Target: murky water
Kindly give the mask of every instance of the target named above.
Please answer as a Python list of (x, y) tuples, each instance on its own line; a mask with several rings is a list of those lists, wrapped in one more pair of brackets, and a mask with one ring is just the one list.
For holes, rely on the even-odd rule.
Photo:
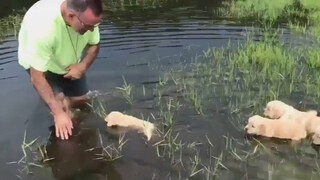
[[(104, 121), (95, 114), (88, 112), (77, 113), (79, 117), (76, 123), (75, 135), (68, 141), (61, 141), (49, 136), (52, 128), (52, 119), (47, 109), (36, 93), (29, 81), (27, 74), (17, 63), (17, 41), (13, 38), (9, 38), (0, 45), (0, 80), (1, 88), (0, 97), (1, 101), (0, 116), (0, 167), (1, 177), (8, 179), (15, 179), (19, 177), (30, 179), (180, 179), (189, 178), (188, 169), (192, 169), (192, 164), (171, 164), (169, 159), (157, 157), (157, 148), (152, 145), (157, 142), (157, 137), (148, 143), (137, 133), (129, 131), (124, 137), (128, 140), (123, 149), (121, 158), (114, 161), (108, 161), (100, 160), (98, 154), (102, 153), (101, 142), (106, 146), (110, 143), (117, 143), (121, 130), (107, 129)], [(218, 2), (205, 3), (201, 1), (189, 1), (182, 3), (174, 3), (165, 8), (142, 11), (136, 8), (129, 8), (125, 11), (108, 14), (105, 22), (100, 26), (101, 32), (101, 48), (99, 56), (88, 72), (87, 76), (90, 89), (107, 93), (108, 111), (115, 110), (122, 111), (138, 117), (151, 117), (151, 113), (157, 113), (153, 91), (163, 72), (194, 61), (193, 57), (210, 47), (222, 47), (227, 45), (229, 41), (237, 42), (245, 39), (246, 30), (251, 28), (235, 24), (230, 20), (216, 17), (209, 13), (211, 9), (217, 6)], [(186, 107), (182, 107), (174, 117), (175, 123), (175, 132), (179, 132), (179, 139), (189, 143), (181, 156), (188, 159), (190, 154), (197, 154), (201, 157), (204, 164), (208, 164), (209, 160), (207, 137), (214, 145), (212, 156), (217, 157), (225, 150), (254, 152), (256, 141), (251, 138), (247, 139), (244, 133), (235, 128), (225, 120), (227, 116), (222, 112), (214, 112), (205, 119), (201, 119)], [(224, 155), (224, 162), (228, 168), (219, 167), (220, 179), (267, 179), (271, 177), (278, 179), (288, 179), (282, 175), (290, 173), (290, 179), (302, 179), (307, 176), (311, 178), (309, 162), (313, 161), (317, 151), (316, 147), (308, 146), (298, 149), (283, 141), (262, 140), (264, 145), (274, 150), (273, 155), (249, 160), (244, 163), (232, 160), (233, 155)], [(44, 168), (32, 167), (33, 174), (27, 176), (19, 171), (22, 167), (14, 163), (7, 162), (19, 161), (23, 155), (21, 147), (25, 130), (28, 142), (38, 137), (37, 144), (48, 138), (47, 151), (48, 156), (55, 159), (46, 162)], [(135, 86), (134, 94), (135, 103), (131, 106), (115, 92), (115, 87), (123, 86), (123, 76), (127, 82)], [(166, 96), (175, 96), (175, 89), (169, 89)], [(193, 176), (197, 179), (210, 179), (214, 176)], [(248, 141), (253, 142), (251, 148), (243, 144)], [(140, 95), (144, 86), (146, 90), (146, 96)], [(302, 152), (308, 157), (300, 160)], [(268, 165), (269, 159), (277, 159)], [(301, 162), (301, 169), (297, 168)]]

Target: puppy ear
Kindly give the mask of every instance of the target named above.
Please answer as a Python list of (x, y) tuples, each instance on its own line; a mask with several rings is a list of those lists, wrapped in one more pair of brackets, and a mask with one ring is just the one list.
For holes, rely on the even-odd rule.
[(106, 123), (107, 121), (107, 126), (109, 127), (114, 126), (114, 124), (112, 120), (107, 116), (105, 119)]

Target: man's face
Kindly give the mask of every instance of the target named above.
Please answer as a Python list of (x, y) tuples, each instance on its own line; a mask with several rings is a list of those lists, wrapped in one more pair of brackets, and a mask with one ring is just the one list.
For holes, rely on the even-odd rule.
[(80, 13), (73, 13), (72, 11), (73, 17), (73, 21), (72, 26), (75, 31), (82, 35), (88, 31), (88, 30), (93, 31), (95, 27), (97, 27), (100, 23), (102, 19), (102, 17), (101, 15), (97, 16), (94, 15), (91, 9), (87, 8), (84, 12)]

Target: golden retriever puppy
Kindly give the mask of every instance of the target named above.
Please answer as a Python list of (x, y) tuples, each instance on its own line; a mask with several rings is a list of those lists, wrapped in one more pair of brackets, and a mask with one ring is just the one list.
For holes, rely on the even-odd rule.
[(284, 102), (278, 100), (275, 100), (268, 102), (264, 110), (264, 115), (270, 118), (274, 119), (278, 119), (284, 115), (290, 113), (290, 114), (294, 114), (298, 113), (298, 110), (297, 110), (291, 106), (284, 103)]
[(294, 121), (286, 120), (281, 120), (277, 121), (259, 116), (260, 115), (257, 115), (253, 116), (248, 119), (248, 123), (245, 127), (245, 131), (249, 134), (258, 135), (269, 137), (273, 137), (277, 138), (286, 139), (299, 140), (306, 137), (307, 133), (304, 126)]
[[(282, 102), (277, 100), (275, 100), (267, 103), (266, 107), (264, 110), (264, 115), (273, 119), (286, 120), (294, 120), (300, 123), (308, 129), (307, 127), (308, 127), (310, 123), (309, 121), (314, 122), (311, 120), (317, 117), (317, 112), (313, 110), (310, 110), (306, 112), (303, 112), (298, 110), (293, 107)], [(310, 131), (313, 132), (315, 131)]]
[(106, 123), (107, 121), (107, 126), (117, 126), (135, 129), (136, 130), (138, 130), (138, 132), (142, 133), (146, 136), (148, 141), (150, 140), (152, 135), (155, 128), (153, 124), (147, 121), (142, 120), (132, 116), (126, 115), (120, 112), (116, 111), (113, 111), (107, 115), (105, 119)]

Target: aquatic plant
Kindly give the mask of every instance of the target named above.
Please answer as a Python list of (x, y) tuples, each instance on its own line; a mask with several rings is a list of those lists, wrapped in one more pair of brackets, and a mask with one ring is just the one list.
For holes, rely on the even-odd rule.
[(102, 137), (99, 128), (97, 131), (99, 137), (100, 143), (100, 147), (96, 147), (99, 148), (101, 148), (101, 154), (96, 154), (98, 157), (95, 159), (97, 160), (114, 161), (122, 157), (122, 149), (125, 144), (126, 144), (127, 140), (128, 139), (124, 140), (124, 135), (119, 136), (118, 143), (119, 144), (111, 143), (106, 146), (104, 145)]
[(316, 48), (312, 48), (306, 51), (305, 59), (307, 64), (312, 68), (320, 68), (320, 49)]
[(229, 1), (224, 1), (224, 7), (219, 9), (218, 13), (222, 15), (239, 19), (250, 19), (254, 21), (258, 22), (262, 24), (267, 24), (274, 25), (282, 22), (305, 26), (305, 25), (314, 24), (319, 17), (320, 4), (319, 1), (313, 0), (284, 0), (280, 1), (274, 0), (244, 0), (236, 1), (233, 0)]
[(25, 12), (25, 10), (21, 10), (21, 11), (14, 12), (6, 17), (1, 18), (0, 21), (0, 40), (2, 40), (6, 37), (13, 35), (16, 39), (17, 37), (23, 17), (23, 12)]
[(124, 83), (122, 87), (115, 87), (120, 90), (123, 96), (127, 101), (129, 104), (133, 104), (133, 96), (132, 91), (134, 86), (130, 84), (127, 84), (126, 80), (125, 80), (124, 76), (122, 76), (123, 80)]

